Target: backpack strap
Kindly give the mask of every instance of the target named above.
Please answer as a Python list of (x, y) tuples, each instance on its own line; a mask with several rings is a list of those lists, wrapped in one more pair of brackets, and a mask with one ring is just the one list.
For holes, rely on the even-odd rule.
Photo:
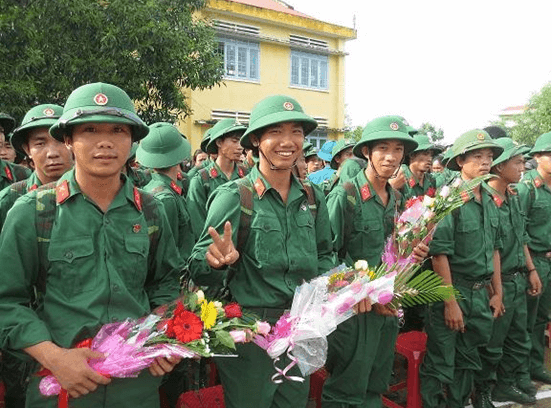
[(15, 192), (19, 198), (20, 197), (28, 192), (27, 187), (27, 179), (11, 184), (10, 187), (11, 191)]
[(160, 219), (158, 210), (158, 206), (155, 201), (154, 196), (138, 189), (141, 198), (142, 210), (144, 216), (148, 227), (148, 236), (150, 243), (148, 265), (148, 274), (146, 280), (146, 285), (153, 277), (149, 271), (153, 271), (154, 256), (157, 250), (159, 239), (159, 223)]
[(300, 180), (301, 183), (306, 192), (307, 196), (307, 200), (309, 205), (309, 209), (311, 212), (315, 221), (316, 221), (317, 213), (316, 194), (314, 190), (314, 188), (310, 182), (305, 180)]
[[(348, 217), (344, 217), (345, 221), (343, 235), (344, 233), (344, 241), (350, 237), (352, 230), (352, 223), (355, 218), (356, 207), (357, 201), (356, 188), (354, 184), (350, 182), (346, 182), (342, 184), (342, 186), (346, 193), (347, 203), (346, 210), (349, 215)], [(345, 259), (346, 255), (346, 250), (343, 248), (339, 250), (338, 255), (340, 259)]]

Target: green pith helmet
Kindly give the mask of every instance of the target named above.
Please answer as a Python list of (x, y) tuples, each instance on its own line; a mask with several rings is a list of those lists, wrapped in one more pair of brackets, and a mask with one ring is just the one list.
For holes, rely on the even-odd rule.
[(441, 161), (445, 168), (452, 155), (452, 146), (446, 149), (443, 154), (442, 161)]
[(458, 137), (451, 148), (450, 158), (446, 166), (450, 169), (459, 171), (460, 169), (455, 159), (459, 156), (471, 151), (480, 149), (489, 148), (493, 151), (493, 158), (497, 158), (502, 153), (503, 149), (501, 146), (497, 145), (487, 132), (481, 129), (475, 129), (465, 133)]
[(500, 146), (504, 149), (500, 156), (495, 159), (492, 164), (492, 167), (509, 160), (516, 156), (524, 154), (524, 146), (517, 143), (508, 137), (503, 137), (501, 138), (494, 139), (494, 142)]
[(551, 150), (551, 132), (547, 132), (549, 133), (545, 133), (538, 137), (533, 148), (530, 150), (529, 154), (532, 156), (537, 153), (546, 152), (550, 152)]
[(61, 117), (50, 129), (50, 134), (58, 140), (62, 141), (67, 129), (72, 126), (84, 123), (117, 123), (130, 125), (132, 129), (133, 142), (143, 138), (148, 134), (149, 128), (137, 115), (132, 101), (125, 91), (120, 88), (113, 85), (102, 83), (92, 83), (80, 87), (74, 90), (68, 98), (64, 107), (63, 113)]
[(520, 144), (519, 147), (521, 151), (521, 154), (525, 155), (524, 156), (531, 151), (531, 147), (525, 144)]
[(200, 149), (204, 152), (206, 153), (207, 146), (210, 140), (210, 136), (213, 128), (209, 128), (203, 135), (202, 139), (200, 143)]
[(137, 142), (133, 142), (127, 160), (127, 162), (133, 159), (135, 159), (137, 150), (139, 145), (139, 143)]
[(218, 148), (216, 144), (216, 140), (220, 139), (232, 133), (236, 132), (240, 138), (247, 128), (247, 127), (242, 124), (234, 119), (229, 118), (221, 120), (214, 126), (210, 129), (211, 131), (209, 135), (209, 141), (206, 145), (206, 149), (205, 152), (209, 154), (218, 154)]
[(7, 135), (12, 132), (12, 131), (15, 127), (16, 123), (15, 119), (6, 113), (0, 112), (0, 127), (1, 125), (4, 130), (3, 132), (6, 136)]
[(317, 148), (313, 147), (311, 149), (307, 150), (304, 154), (305, 159), (308, 159), (312, 157), (318, 157), (319, 150)]
[(253, 146), (250, 139), (250, 135), (270, 125), (286, 122), (299, 122), (303, 127), (305, 136), (312, 132), (318, 125), (316, 121), (305, 113), (300, 105), (294, 98), (283, 95), (274, 95), (266, 98), (259, 102), (253, 109), (250, 118), (249, 125), (241, 139), (241, 145), (245, 148), (251, 149)]
[(312, 143), (306, 140), (303, 143), (303, 148), (302, 146), (303, 152), (305, 154), (313, 148), (313, 147)]
[(150, 130), (148, 135), (141, 141), (136, 154), (137, 161), (146, 167), (151, 168), (166, 168), (171, 167), (191, 158), (191, 145), (181, 134), (176, 127), (169, 123), (163, 122), (158, 122), (149, 126)]
[(369, 147), (375, 143), (386, 140), (397, 140), (403, 142), (404, 146), (404, 152), (405, 156), (412, 151), (417, 148), (418, 144), (408, 132), (409, 123), (399, 116), (383, 116), (370, 121), (364, 128), (361, 139), (353, 148), (353, 153), (358, 157), (365, 159), (365, 158), (362, 154), (362, 147), (366, 145)]
[(411, 156), (417, 153), (427, 151), (431, 151), (432, 156), (436, 156), (438, 154), (442, 151), (442, 147), (436, 145), (432, 143), (427, 135), (418, 133), (413, 136), (413, 139), (418, 143), (418, 147), (412, 151), (411, 151), (409, 155), (405, 156), (404, 164), (410, 165), (410, 156)]
[(337, 170), (339, 166), (335, 160), (336, 157), (343, 151), (349, 148), (353, 148), (354, 147), (356, 142), (352, 139), (341, 139), (337, 141), (332, 150), (332, 158), (330, 162), (330, 167), (335, 170)]
[(43, 127), (49, 129), (61, 116), (63, 112), (63, 107), (55, 104), (43, 104), (33, 107), (28, 111), (23, 119), (22, 123), (13, 133), (11, 139), (11, 143), (15, 150), (24, 155), (26, 154), (22, 147), (27, 140), (27, 134), (30, 129), (39, 128)]

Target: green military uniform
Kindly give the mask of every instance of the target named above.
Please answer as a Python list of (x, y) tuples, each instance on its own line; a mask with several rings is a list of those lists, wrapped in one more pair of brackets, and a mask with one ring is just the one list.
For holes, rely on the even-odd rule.
[(40, 187), (42, 184), (35, 171), (28, 178), (16, 183), (12, 184), (5, 188), (0, 193), (0, 231), (1, 231), (8, 212), (18, 198), (23, 195)]
[[(530, 359), (526, 366), (528, 372), (524, 373), (525, 377), (543, 371), (545, 340), (544, 331), (550, 319), (550, 306), (551, 302), (550, 293), (551, 262), (550, 258), (551, 242), (551, 225), (550, 221), (551, 207), (551, 194), (550, 189), (546, 184), (536, 168), (526, 173), (523, 180), (517, 185), (522, 206), (526, 218), (529, 240), (528, 245), (534, 264), (542, 283), (543, 293), (537, 297), (527, 296), (528, 322), (528, 329), (530, 337), (531, 349)], [(540, 136), (531, 152), (533, 154), (540, 152), (550, 152), (550, 132)]]
[(11, 184), (20, 181), (27, 179), (31, 175), (32, 171), (26, 167), (2, 160), (0, 158), (0, 190), (2, 190)]
[(403, 196), (405, 200), (409, 198), (427, 194), (433, 190), (433, 194), (436, 189), (436, 182), (433, 174), (429, 173), (425, 173), (424, 176), (423, 181), (418, 180), (414, 174), (411, 171), (408, 165), (404, 164), (401, 167), (406, 181), (403, 187), (399, 190)]
[[(124, 184), (105, 214), (81, 193), (72, 169), (58, 181), (56, 190), (34, 191), (24, 196), (14, 205), (7, 218), (0, 239), (0, 263), (10, 266), (10, 274), (3, 274), (0, 284), (0, 325), (3, 330), (0, 338), (2, 347), (18, 350), (45, 341), (52, 341), (61, 347), (70, 348), (78, 341), (94, 336), (101, 325), (114, 321), (140, 317), (150, 312), (152, 308), (171, 301), (178, 295), (179, 257), (170, 234), (167, 219), (156, 205), (159, 235), (155, 252), (150, 252), (149, 228), (141, 206), (137, 190), (123, 177)], [(107, 386), (101, 386), (94, 392), (71, 402), (71, 406), (88, 407), (158, 406), (157, 388), (159, 381), (145, 372), (137, 379), (117, 379)], [(36, 311), (24, 306), (31, 301), (32, 285), (37, 282), (39, 271), (46, 266), (39, 254), (36, 220), (37, 200), (48, 195), (57, 193), (56, 216), (49, 243), (47, 277), (43, 302)], [(27, 396), (29, 407), (57, 407), (56, 398), (46, 399), (39, 394), (38, 387), (39, 377), (32, 377)]]
[[(287, 201), (283, 202), (280, 195), (261, 174), (257, 166), (243, 179), (230, 182), (218, 188), (210, 197), (205, 225), (212, 226), (221, 234), (226, 220), (232, 224), (233, 242), (240, 254), (239, 260), (229, 268), (217, 270), (210, 268), (204, 257), (212, 239), (205, 229), (193, 250), (189, 265), (193, 280), (196, 284), (218, 287), (226, 284), (229, 288), (233, 299), (245, 307), (251, 309), (270, 322), (275, 323), (292, 301), (297, 286), (333, 268), (330, 224), (323, 194), (306, 182), (302, 182), (292, 175)], [(304, 383), (285, 380), (281, 385), (270, 381), (275, 372), (273, 362), (264, 350), (253, 344), (237, 345), (238, 358), (221, 358), (216, 361), (225, 393), (226, 408), (304, 407), (307, 403), (309, 388), (308, 378)], [(249, 128), (241, 140), (242, 147), (251, 148), (249, 134), (272, 124), (292, 121), (302, 123), (306, 135), (316, 127), (316, 122), (304, 113), (299, 105), (293, 98), (280, 95), (267, 98), (256, 105), (252, 112)], [(242, 200), (243, 188), (248, 188), (250, 200)], [(287, 374), (300, 375), (299, 368), (295, 367)], [(290, 362), (284, 359), (283, 364)]]
[(442, 172), (434, 174), (435, 181), (436, 183), (436, 187), (439, 188), (445, 185), (451, 183), (455, 179), (459, 177), (459, 172), (451, 169), (446, 166), (450, 158), (452, 151), (451, 147), (449, 149), (445, 151), (442, 162), (445, 167)]
[[(477, 201), (473, 195), (469, 195), (464, 205), (444, 218), (437, 227), (433, 239), (430, 244), (430, 255), (447, 255), (453, 284), (462, 297), (458, 302), (462, 312), (465, 329), (464, 333), (451, 330), (445, 325), (444, 312), (445, 306), (443, 302), (437, 302), (428, 306), (425, 318), (425, 327), (428, 337), (424, 361), (420, 371), (421, 391), (424, 407), (429, 408), (440, 406), (445, 402), (448, 407), (455, 408), (465, 407), (473, 386), (474, 373), (481, 370), (481, 360), (477, 349), (489, 343), (492, 327), (492, 312), (489, 306), (489, 296), (486, 288), (490, 283), (494, 268), (494, 251), (502, 246), (499, 233), (499, 212), (490, 195), (482, 192), (481, 201)], [(464, 134), (455, 141), (448, 167), (458, 170), (455, 157), (471, 151), (490, 147), (497, 158), (503, 149), (493, 142), (487, 133), (481, 130), (474, 130)], [(448, 388), (446, 399), (443, 394), (444, 385)]]
[[(483, 383), (496, 382), (497, 386), (495, 390), (516, 386), (516, 378), (525, 363), (525, 359), (530, 349), (526, 346), (527, 338), (527, 315), (526, 294), (527, 284), (525, 274), (526, 261), (524, 251), (524, 246), (528, 240), (525, 231), (525, 222), (521, 208), (519, 197), (514, 189), (507, 190), (505, 196), (500, 193), (487, 184), (482, 184), (486, 194), (490, 195), (499, 212), (499, 220), (502, 249), (500, 250), (504, 313), (500, 318), (494, 320), (490, 340), (488, 344), (480, 349), (482, 368), (476, 375), (476, 382)], [(493, 167), (522, 153), (510, 138), (495, 139), (505, 149), (502, 155), (493, 162)], [(526, 397), (518, 393), (520, 397)], [(525, 402), (530, 402), (528, 398)]]
[[(328, 355), (326, 366), (331, 375), (325, 382), (322, 397), (322, 407), (327, 408), (366, 407), (381, 407), (381, 394), (387, 391), (392, 372), (394, 356), (394, 346), (399, 327), (397, 318), (384, 316), (371, 312), (356, 315), (341, 324), (328, 338)], [(366, 260), (372, 267), (380, 264), (386, 238), (392, 233), (395, 214), (401, 202), (400, 194), (387, 183), (388, 202), (385, 206), (368, 180), (365, 172), (361, 171), (348, 183), (335, 187), (327, 197), (333, 238), (333, 246), (340, 263), (344, 262), (351, 267), (357, 260)], [(355, 146), (353, 151), (357, 157), (363, 158), (361, 151), (362, 147), (379, 141), (392, 139), (404, 142), (406, 154), (418, 145), (409, 135), (403, 119), (396, 117), (385, 117), (372, 120), (364, 129), (362, 139)]]

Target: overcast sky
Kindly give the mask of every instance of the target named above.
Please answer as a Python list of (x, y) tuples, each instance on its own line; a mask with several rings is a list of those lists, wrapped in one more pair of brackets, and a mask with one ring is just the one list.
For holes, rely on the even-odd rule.
[(550, 16), (552, 9), (549, 1), (507, 0), (496, 1), (396, 0), (287, 0), (295, 9), (318, 19), (352, 28), (355, 15), (358, 38), (347, 43), (345, 98), (348, 113), (354, 125), (364, 126), (370, 119), (387, 114), (401, 114), (415, 126), (427, 121), (444, 130), (447, 141), (451, 142), (463, 132), (474, 128), (487, 126), (504, 107), (522, 105), (550, 79), (552, 71)]

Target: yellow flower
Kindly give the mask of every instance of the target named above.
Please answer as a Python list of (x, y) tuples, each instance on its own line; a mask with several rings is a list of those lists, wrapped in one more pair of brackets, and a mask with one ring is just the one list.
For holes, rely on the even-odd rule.
[(217, 316), (217, 310), (215, 304), (212, 302), (208, 302), (204, 300), (201, 305), (201, 320), (203, 321), (205, 329), (209, 329), (215, 325)]
[(330, 276), (328, 281), (328, 285), (332, 285), (334, 283), (343, 279), (344, 277), (344, 273), (342, 272), (336, 272)]
[(368, 275), (371, 280), (374, 280), (375, 278), (375, 272), (371, 270), (369, 272), (368, 270)]

